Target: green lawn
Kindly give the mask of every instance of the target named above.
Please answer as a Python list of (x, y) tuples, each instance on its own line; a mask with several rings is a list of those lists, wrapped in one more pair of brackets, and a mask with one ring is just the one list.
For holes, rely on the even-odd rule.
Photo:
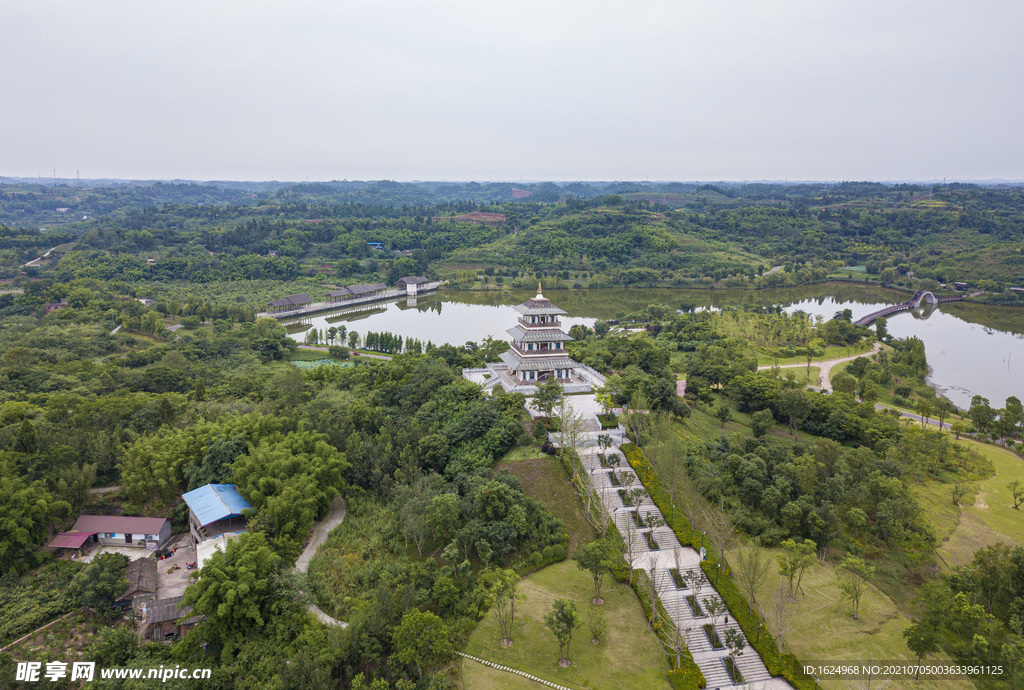
[[(556, 683), (605, 690), (631, 689), (644, 690), (653, 689), (669, 690), (668, 663), (659, 643), (648, 629), (641, 605), (630, 588), (609, 578), (601, 592), (606, 602), (602, 607), (592, 607), (593, 581), (589, 573), (578, 570), (571, 560), (547, 567), (521, 581), (520, 590), (527, 598), (517, 609), (513, 632), (514, 645), (506, 650), (499, 645), (497, 625), (489, 614), (475, 629), (463, 651), (489, 661), (521, 670)], [(558, 597), (575, 601), (584, 617), (594, 608), (603, 612), (609, 629), (599, 645), (593, 645), (585, 625), (576, 632), (568, 652), (573, 664), (564, 670), (558, 666), (558, 642), (542, 621), (544, 616)], [(538, 684), (516, 675), (491, 669), (471, 660), (461, 659), (464, 687), (474, 690), (493, 690), (538, 688)]]
[(578, 496), (565, 472), (555, 457), (544, 454), (534, 446), (513, 448), (495, 467), (496, 472), (506, 468), (522, 482), (525, 495), (532, 497), (544, 504), (548, 510), (562, 521), (569, 536), (569, 550), (570, 554), (583, 543), (591, 541), (597, 536), (595, 530), (585, 517)]
[[(853, 620), (851, 603), (841, 600), (833, 566), (827, 562), (825, 566), (814, 565), (805, 571), (801, 586), (803, 594), (797, 593), (797, 607), (792, 629), (787, 636), (789, 649), (804, 663), (840, 663), (844, 661), (917, 661), (906, 647), (901, 632), (912, 624), (889, 597), (872, 585), (867, 586), (860, 604), (859, 620)], [(916, 683), (911, 678), (894, 681), (886, 687), (891, 689), (932, 688), (968, 690), (974, 686), (967, 680), (929, 680)], [(765, 603), (772, 601), (780, 580), (774, 567), (756, 596)], [(823, 690), (847, 690), (846, 681), (820, 683)], [(769, 549), (773, 559), (782, 549)], [(735, 551), (730, 560), (736, 562)]]
[[(818, 362), (839, 359), (865, 353), (871, 350), (873, 343), (865, 341), (849, 346), (828, 346), (823, 356), (813, 358), (812, 365), (814, 361)], [(776, 361), (775, 357), (763, 351), (757, 351), (758, 367), (775, 365)], [(793, 364), (806, 364), (805, 356), (779, 358), (778, 365)]]
[[(970, 562), (976, 549), (1001, 541), (1011, 545), (1024, 543), (1024, 510), (1014, 509), (1011, 492), (1007, 486), (1014, 478), (1024, 483), (1024, 459), (1012, 452), (998, 447), (964, 439), (959, 442), (964, 443), (981, 454), (993, 463), (995, 474), (991, 477), (973, 483), (973, 494), (962, 499), (956, 527), (939, 548), (939, 553), (950, 568)], [(947, 489), (940, 502), (951, 504)], [(928, 507), (929, 515), (936, 512), (935, 507)]]

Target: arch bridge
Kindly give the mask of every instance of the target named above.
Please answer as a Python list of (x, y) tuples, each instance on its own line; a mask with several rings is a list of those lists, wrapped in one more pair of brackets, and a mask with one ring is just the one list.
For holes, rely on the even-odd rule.
[(895, 313), (908, 310), (919, 307), (922, 302), (933, 304), (963, 300), (964, 296), (948, 297), (937, 297), (929, 290), (922, 289), (917, 292), (907, 301), (901, 304), (890, 306), (869, 314), (854, 322), (855, 325), (862, 326), (866, 326), (870, 324), (878, 318), (885, 317)]

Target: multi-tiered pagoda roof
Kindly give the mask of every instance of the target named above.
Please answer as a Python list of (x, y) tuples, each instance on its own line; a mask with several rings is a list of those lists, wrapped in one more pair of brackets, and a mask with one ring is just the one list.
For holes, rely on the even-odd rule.
[(544, 297), (539, 285), (537, 296), (513, 308), (520, 314), (518, 324), (506, 331), (511, 338), (511, 348), (500, 356), (518, 383), (522, 385), (534, 385), (553, 376), (562, 383), (571, 381), (573, 370), (579, 366), (566, 353), (564, 343), (573, 339), (561, 330), (560, 316), (567, 313)]

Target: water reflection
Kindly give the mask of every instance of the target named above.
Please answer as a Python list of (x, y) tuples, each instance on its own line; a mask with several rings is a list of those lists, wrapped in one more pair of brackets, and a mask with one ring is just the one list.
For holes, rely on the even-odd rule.
[[(966, 407), (975, 393), (988, 397), (993, 406), (1001, 407), (1009, 395), (1024, 396), (1024, 310), (956, 302), (939, 304), (923, 303), (919, 308), (888, 317), (888, 331), (896, 337), (917, 336), (924, 341), (932, 372), (929, 380), (959, 406)], [(595, 290), (550, 290), (544, 294), (570, 314), (562, 320), (566, 330), (576, 323), (591, 325), (595, 319), (607, 320), (657, 304), (672, 308), (775, 307), (790, 313), (800, 310), (827, 320), (848, 307), (855, 320), (885, 306), (906, 302), (908, 293), (867, 286), (847, 285), (826, 285), (758, 291), (642, 289)], [(310, 328), (325, 329), (343, 324), (356, 332), (383, 331), (436, 343), (461, 344), (490, 337), (508, 339), (505, 331), (515, 323), (518, 314), (511, 308), (536, 294), (532, 289), (482, 292), (451, 291), (360, 306), (348, 307), (302, 319), (282, 320), (295, 340), (302, 341)]]

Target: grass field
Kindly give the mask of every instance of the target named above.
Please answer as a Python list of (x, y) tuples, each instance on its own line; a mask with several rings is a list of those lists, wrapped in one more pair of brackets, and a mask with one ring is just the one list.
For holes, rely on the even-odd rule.
[(591, 541), (597, 536), (594, 529), (585, 517), (578, 497), (568, 478), (556, 459), (541, 452), (536, 447), (521, 447), (512, 449), (495, 467), (496, 472), (506, 468), (522, 482), (525, 494), (543, 503), (549, 511), (561, 520), (569, 536), (569, 554), (582, 544)]
[[(1007, 486), (1014, 478), (1024, 483), (1024, 459), (1005, 449), (964, 439), (960, 441), (980, 453), (994, 464), (995, 473), (992, 477), (972, 483), (972, 494), (965, 497), (956, 516), (956, 524), (937, 550), (948, 566), (953, 567), (969, 562), (978, 548), (1001, 541), (1010, 545), (1024, 544), (1024, 511), (1014, 509), (1011, 492)], [(926, 501), (929, 496), (923, 494), (919, 499), (930, 520), (943, 521), (948, 530), (950, 508), (953, 509), (947, 486), (943, 494)]]
[[(871, 350), (873, 343), (863, 341), (852, 346), (841, 347), (837, 346), (828, 346), (822, 357), (813, 357), (812, 366), (814, 361), (825, 361), (845, 358), (865, 353)], [(758, 367), (775, 365), (776, 361), (775, 357), (762, 351), (757, 353)], [(806, 364), (806, 358), (802, 356), (779, 358), (778, 365), (795, 364)]]
[[(506, 650), (498, 644), (498, 627), (491, 616), (486, 617), (473, 632), (464, 650), (468, 654), (524, 671), (545, 679), (571, 687), (585, 687), (597, 690), (638, 689), (669, 690), (668, 664), (659, 644), (649, 630), (639, 602), (628, 586), (607, 578), (601, 593), (606, 602), (602, 607), (592, 607), (593, 581), (589, 573), (579, 570), (571, 560), (547, 567), (521, 581), (520, 590), (527, 598), (517, 609), (513, 632), (514, 645)], [(601, 610), (608, 624), (608, 631), (599, 645), (593, 645), (585, 625), (576, 631), (568, 653), (573, 664), (564, 670), (558, 666), (558, 642), (543, 622), (543, 616), (560, 597), (575, 601), (584, 617), (593, 609)], [(461, 659), (463, 687), (475, 690), (524, 690), (538, 688), (538, 684), (516, 675), (491, 669), (471, 660)]]
[[(825, 566), (814, 565), (805, 571), (801, 586), (803, 594), (797, 593), (797, 608), (792, 629), (787, 636), (789, 647), (803, 663), (840, 663), (844, 661), (917, 661), (906, 647), (901, 632), (911, 624), (892, 600), (874, 586), (868, 585), (860, 603), (859, 620), (853, 620), (851, 603), (841, 600), (832, 564), (826, 562)], [(916, 683), (911, 678), (892, 682), (888, 687), (892, 689), (929, 688), (966, 690), (974, 686), (967, 680), (938, 681), (929, 679)], [(780, 579), (774, 567), (756, 596), (764, 603), (772, 600)], [(822, 682), (820, 686), (826, 690), (847, 690), (846, 681), (835, 682)], [(782, 549), (769, 549), (773, 559)], [(735, 552), (730, 560), (736, 563)]]

